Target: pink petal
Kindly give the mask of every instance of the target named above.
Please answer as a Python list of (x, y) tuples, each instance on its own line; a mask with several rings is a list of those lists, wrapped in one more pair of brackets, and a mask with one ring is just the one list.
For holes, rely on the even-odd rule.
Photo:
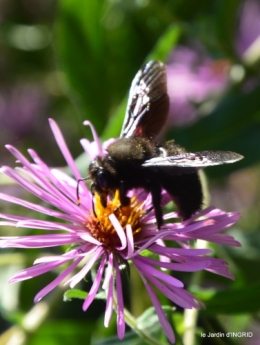
[(73, 157), (72, 157), (68, 148), (61, 132), (55, 121), (53, 119), (49, 119), (49, 121), (53, 134), (60, 149), (62, 153), (62, 154), (71, 170), (72, 170), (73, 174), (77, 180), (78, 179), (82, 177), (81, 176), (75, 164)]
[(49, 284), (44, 288), (35, 296), (34, 301), (35, 303), (40, 301), (43, 297), (51, 291), (65, 279), (78, 265), (83, 258), (79, 258), (67, 268), (56, 278)]
[(69, 280), (67, 283), (70, 283), (70, 287), (72, 288), (78, 283), (82, 280), (92, 267), (102, 254), (103, 254), (104, 250), (102, 247), (97, 247), (99, 248), (95, 248), (94, 254), (92, 256), (87, 262), (84, 266), (75, 276), (70, 279)]
[(121, 276), (117, 261), (115, 259), (116, 277), (116, 285), (117, 305), (117, 330), (118, 338), (122, 340), (124, 336), (125, 332), (125, 328), (124, 309), (124, 303), (123, 298), (122, 287)]
[(150, 286), (147, 282), (145, 278), (141, 275), (141, 277), (143, 281), (147, 291), (155, 308), (156, 312), (158, 316), (159, 321), (166, 335), (172, 344), (173, 343), (175, 342), (175, 337), (171, 326), (167, 319), (159, 301), (154, 292)]
[(142, 272), (145, 271), (147, 275), (148, 274), (151, 275), (169, 284), (169, 285), (181, 288), (185, 285), (181, 282), (181, 281), (173, 277), (168, 274), (158, 270), (152, 266), (145, 263), (145, 260), (143, 260), (140, 258), (135, 258), (134, 261), (135, 266)]
[(106, 276), (105, 280), (109, 282), (105, 285), (105, 283), (104, 281), (103, 287), (104, 289), (104, 285), (107, 286), (108, 286), (107, 295), (106, 307), (105, 311), (104, 322), (104, 326), (107, 327), (109, 325), (113, 310), (113, 285), (114, 281), (113, 272), (113, 253), (110, 253), (109, 255), (108, 262), (108, 266), (106, 272)]
[(100, 155), (101, 156), (103, 152), (102, 153), (102, 149), (100, 141), (96, 131), (94, 127), (90, 121), (84, 121), (83, 124), (90, 127), (90, 129), (91, 129), (94, 141), (97, 146), (98, 151), (98, 155)]
[(125, 233), (120, 223), (116, 217), (113, 213), (109, 215), (109, 218), (117, 233), (120, 239), (121, 243), (121, 247), (117, 248), (118, 250), (122, 250), (126, 248), (126, 246), (127, 242)]
[(94, 281), (86, 299), (85, 300), (82, 307), (85, 312), (94, 299), (99, 288), (102, 276), (103, 276), (104, 269), (106, 262), (107, 261), (106, 256), (103, 256), (101, 263), (98, 270)]

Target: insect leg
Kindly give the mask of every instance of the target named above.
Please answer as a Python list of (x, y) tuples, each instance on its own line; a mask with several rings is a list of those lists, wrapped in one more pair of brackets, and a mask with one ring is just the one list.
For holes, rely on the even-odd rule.
[(89, 177), (84, 177), (86, 178), (81, 178), (77, 180), (76, 194), (77, 198), (77, 202), (78, 206), (81, 204), (81, 200), (79, 194), (79, 186), (80, 182), (86, 181), (90, 179)]
[(120, 181), (119, 188), (119, 195), (121, 206), (126, 206), (130, 204), (130, 198), (126, 195), (127, 191), (127, 189), (125, 183), (122, 181)]
[(94, 197), (92, 197), (92, 211), (95, 217), (97, 218), (97, 215), (95, 210)]
[(151, 191), (153, 207), (154, 207), (155, 215), (157, 223), (158, 228), (159, 230), (163, 223), (163, 218), (161, 206), (161, 188), (159, 184), (153, 184), (151, 187), (150, 191)]

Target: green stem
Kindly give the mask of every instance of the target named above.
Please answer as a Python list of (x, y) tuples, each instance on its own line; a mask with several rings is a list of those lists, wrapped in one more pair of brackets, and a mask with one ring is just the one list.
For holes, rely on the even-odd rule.
[[(146, 344), (155, 345), (161, 345), (163, 344), (156, 339), (152, 337), (146, 332), (145, 331), (138, 328), (138, 323), (136, 319), (128, 310), (124, 308), (124, 315), (125, 321), (128, 325), (140, 338), (144, 340)], [(114, 295), (114, 309), (117, 314), (117, 301)]]
[[(196, 343), (196, 328), (199, 310), (197, 309), (185, 309), (184, 314), (184, 326), (185, 330), (183, 336), (183, 344), (186, 345), (195, 345)], [(193, 279), (192, 280), (191, 285), (199, 285), (202, 279), (202, 271), (198, 271), (193, 275)], [(194, 247), (197, 248), (205, 248), (206, 250), (208, 242), (198, 240), (195, 245)]]

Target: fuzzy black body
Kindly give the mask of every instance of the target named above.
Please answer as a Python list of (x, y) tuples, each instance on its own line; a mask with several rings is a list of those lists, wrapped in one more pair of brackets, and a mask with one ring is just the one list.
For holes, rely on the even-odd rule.
[[(108, 153), (104, 157), (99, 156), (90, 164), (88, 177), (80, 180), (91, 180), (91, 192), (100, 194), (102, 205), (106, 207), (108, 195), (119, 189), (120, 201), (122, 206), (129, 204), (128, 191), (134, 188), (142, 188), (151, 193), (158, 229), (163, 223), (163, 219), (161, 207), (161, 194), (163, 188), (167, 191), (177, 206), (179, 216), (184, 220), (189, 218), (202, 207), (203, 199), (202, 188), (197, 169), (209, 166), (236, 162), (243, 158), (241, 155), (227, 151), (205, 151), (193, 153), (186, 152), (183, 148), (175, 144), (173, 140), (163, 144), (156, 142), (156, 137), (164, 126), (168, 115), (169, 103), (165, 67), (160, 61), (149, 61), (136, 75), (131, 85), (126, 113), (121, 133), (120, 138), (108, 147)], [(77, 193), (79, 201), (79, 191), (77, 187)]]
[(182, 219), (188, 219), (190, 216), (201, 208), (203, 197), (201, 183), (197, 172), (195, 168), (169, 167), (161, 168), (156, 166), (144, 167), (143, 164), (153, 158), (160, 157), (160, 155), (174, 156), (185, 152), (184, 149), (170, 141), (162, 145), (146, 138), (138, 137), (124, 138), (119, 139), (108, 147), (108, 155), (101, 157), (97, 157), (91, 164), (89, 168), (89, 175), (92, 181), (92, 190), (96, 191), (100, 194), (102, 203), (105, 208), (108, 194), (118, 189), (120, 193), (120, 201), (122, 206), (129, 204), (128, 191), (134, 188), (142, 188), (151, 193), (153, 205), (155, 212), (158, 228), (163, 224), (163, 220), (161, 206), (161, 199), (162, 187), (170, 194), (178, 209), (179, 214)]

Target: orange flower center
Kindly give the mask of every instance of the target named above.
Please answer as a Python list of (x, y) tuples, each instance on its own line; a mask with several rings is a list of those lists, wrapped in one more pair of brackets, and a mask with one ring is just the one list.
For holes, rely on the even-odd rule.
[(127, 224), (130, 224), (134, 235), (141, 231), (140, 219), (143, 215), (145, 213), (144, 209), (143, 202), (138, 202), (137, 197), (131, 197), (129, 205), (125, 206), (121, 205), (119, 197), (119, 192), (117, 189), (112, 200), (108, 201), (105, 208), (102, 206), (100, 196), (95, 192), (95, 211), (96, 217), (93, 213), (88, 219), (85, 225), (91, 233), (94, 238), (101, 242), (106, 246), (110, 248), (114, 248), (116, 246), (120, 246), (120, 241), (116, 231), (114, 227), (109, 218), (109, 215), (114, 214), (119, 222), (124, 231), (125, 231)]

